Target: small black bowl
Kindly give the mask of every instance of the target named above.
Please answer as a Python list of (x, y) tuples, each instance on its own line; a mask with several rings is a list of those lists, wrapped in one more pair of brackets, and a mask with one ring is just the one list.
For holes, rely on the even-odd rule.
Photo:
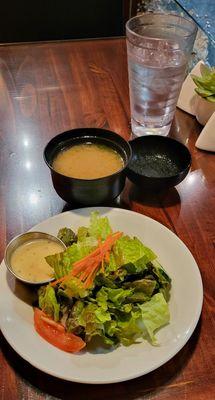
[(165, 189), (175, 186), (181, 182), (187, 175), (191, 165), (191, 155), (186, 146), (174, 139), (167, 137), (156, 135), (149, 135), (136, 138), (129, 142), (132, 149), (132, 158), (126, 170), (127, 177), (135, 184), (144, 188), (155, 191), (159, 191)]
[[(118, 196), (124, 188), (126, 175), (125, 170), (131, 158), (131, 148), (128, 142), (116, 133), (108, 130), (97, 128), (81, 128), (64, 132), (54, 137), (46, 146), (44, 152), (44, 158), (46, 163), (50, 169), (54, 188), (60, 197), (68, 203), (74, 202), (84, 205), (98, 205), (112, 200)], [(83, 179), (67, 177), (55, 171), (52, 166), (53, 160), (59, 152), (76, 144), (83, 143), (88, 142), (106, 145), (118, 152), (124, 161), (124, 166), (122, 169), (111, 175), (95, 179)]]

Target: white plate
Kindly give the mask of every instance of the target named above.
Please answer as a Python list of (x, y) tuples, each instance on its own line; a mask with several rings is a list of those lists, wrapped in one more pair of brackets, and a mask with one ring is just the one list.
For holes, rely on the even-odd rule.
[(128, 380), (145, 374), (159, 367), (173, 357), (186, 343), (196, 327), (202, 308), (203, 292), (201, 277), (198, 267), (191, 253), (179, 238), (160, 223), (140, 214), (122, 209), (105, 208), (87, 208), (66, 212), (53, 217), (35, 226), (31, 229), (56, 235), (59, 228), (66, 226), (76, 229), (81, 225), (88, 225), (89, 216), (91, 211), (97, 209), (100, 213), (108, 216), (114, 230), (120, 230), (130, 235), (136, 235), (148, 246), (152, 248), (158, 256), (160, 261), (172, 279), (172, 285), (170, 305), (171, 320), (169, 325), (158, 331), (157, 336), (160, 345), (155, 347), (146, 342), (125, 347), (121, 346), (113, 351), (104, 353), (100, 350), (96, 353), (84, 352), (80, 354), (70, 354), (57, 349), (45, 341), (35, 332), (33, 324), (33, 308), (28, 304), (29, 298), (29, 288), (18, 282), (7, 272), (3, 261), (0, 270), (0, 326), (4, 336), (16, 352), (35, 367), (51, 375), (67, 380), (76, 382), (101, 384), (118, 382)]

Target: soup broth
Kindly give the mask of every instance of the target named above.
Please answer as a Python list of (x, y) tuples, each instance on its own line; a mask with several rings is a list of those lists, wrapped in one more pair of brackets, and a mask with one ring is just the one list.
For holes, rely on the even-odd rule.
[(82, 144), (78, 144), (60, 152), (54, 160), (52, 165), (55, 170), (65, 176), (74, 178), (87, 179), (92, 179), (101, 178), (112, 174), (118, 171), (123, 168), (124, 164), (123, 160), (119, 154), (119, 153), (107, 146), (91, 143), (86, 143)]

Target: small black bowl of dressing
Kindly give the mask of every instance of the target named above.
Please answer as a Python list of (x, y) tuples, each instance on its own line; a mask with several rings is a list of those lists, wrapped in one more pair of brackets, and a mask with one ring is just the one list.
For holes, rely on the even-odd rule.
[(149, 190), (160, 191), (178, 185), (185, 178), (189, 171), (191, 164), (191, 155), (187, 147), (178, 141), (169, 137), (167, 137), (156, 135), (150, 135), (146, 136), (138, 137), (129, 142), (132, 149), (132, 157), (126, 169), (127, 177), (135, 184)]
[(128, 142), (116, 133), (105, 129), (95, 128), (78, 128), (60, 134), (51, 139), (45, 148), (44, 153), (44, 159), (51, 172), (53, 185), (58, 195), (64, 200), (69, 203), (77, 203), (83, 205), (97, 205), (111, 201), (121, 193), (124, 187), (126, 175), (125, 170), (131, 158), (131, 148)]

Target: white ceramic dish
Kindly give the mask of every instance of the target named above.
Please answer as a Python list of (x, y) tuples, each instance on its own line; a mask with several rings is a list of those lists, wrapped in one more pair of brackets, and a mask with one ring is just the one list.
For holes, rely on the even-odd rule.
[(195, 329), (201, 312), (203, 296), (202, 281), (198, 267), (192, 255), (180, 239), (163, 225), (145, 216), (129, 211), (121, 209), (95, 207), (97, 208), (87, 208), (66, 212), (53, 217), (33, 227), (32, 230), (37, 230), (56, 235), (59, 228), (66, 226), (76, 228), (81, 225), (88, 225), (90, 212), (96, 209), (108, 216), (114, 230), (121, 230), (130, 235), (136, 235), (148, 246), (152, 248), (158, 256), (161, 263), (165, 268), (172, 279), (172, 287), (170, 305), (171, 320), (169, 325), (160, 330), (156, 335), (160, 345), (155, 347), (146, 342), (125, 347), (121, 346), (113, 351), (106, 352), (100, 348), (95, 352), (84, 352), (80, 354), (69, 354), (57, 349), (42, 339), (36, 332), (33, 325), (33, 312), (31, 304), (32, 299), (30, 288), (17, 281), (7, 271), (4, 262), (2, 262), (0, 272), (0, 326), (4, 336), (16, 352), (35, 367), (51, 375), (70, 381), (95, 384), (113, 383), (128, 380), (145, 374), (156, 369), (172, 358), (186, 343)]
[(194, 116), (196, 115), (196, 100), (198, 96), (195, 91), (196, 86), (192, 78), (191, 79), (191, 74), (198, 76), (201, 76), (201, 69), (204, 65), (204, 61), (199, 61), (192, 70), (187, 76), (182, 85), (177, 104), (177, 108), (178, 107), (184, 111)]
[(204, 127), (195, 144), (196, 147), (203, 150), (215, 152), (215, 111), (210, 118), (207, 123)]

